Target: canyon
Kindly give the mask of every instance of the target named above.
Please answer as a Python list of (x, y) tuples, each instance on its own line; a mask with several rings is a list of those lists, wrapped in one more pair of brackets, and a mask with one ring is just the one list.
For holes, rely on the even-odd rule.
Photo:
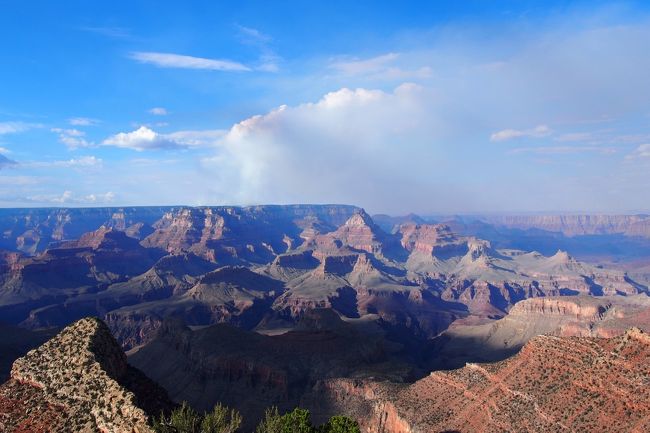
[[(5, 396), (16, 393), (42, 408), (63, 408), (61, 414), (74, 410), (58, 397), (44, 400), (48, 377), (27, 372), (25, 361), (48, 370), (64, 368), (30, 352), (65, 327), (62, 335), (77, 335), (82, 342), (97, 334), (110, 343), (113, 362), (120, 371), (105, 373), (120, 385), (136, 368), (150, 378), (146, 392), (179, 402), (186, 401), (202, 411), (221, 401), (246, 413), (244, 429), (251, 430), (268, 406), (277, 406), (283, 411), (299, 406), (310, 408), (317, 423), (339, 413), (357, 416), (365, 410), (376, 415), (363, 431), (388, 433), (426, 431), (474, 431), (485, 417), (495, 415), (489, 428), (510, 431), (555, 431), (562, 422), (571, 431), (597, 421), (574, 421), (575, 414), (543, 407), (544, 417), (528, 408), (547, 404), (519, 383), (494, 385), (496, 374), (502, 382), (507, 363), (542, 362), (537, 352), (554, 353), (562, 345), (580, 351), (600, 353), (593, 363), (611, 365), (606, 349), (616, 341), (633, 341), (644, 354), (645, 331), (650, 331), (650, 277), (646, 268), (650, 258), (650, 241), (643, 233), (644, 216), (535, 218), (455, 218), (371, 216), (359, 207), (342, 205), (241, 206), (68, 209), (0, 210), (0, 323), (14, 337), (1, 342), (0, 375), (7, 379)], [(611, 241), (611, 235), (636, 246), (630, 251), (600, 256), (591, 253), (595, 245)], [(524, 428), (517, 430), (504, 414), (521, 404)], [(3, 401), (15, 428), (26, 420), (17, 416), (22, 403)], [(142, 420), (172, 403), (162, 397), (155, 408), (133, 409)], [(632, 414), (625, 422), (641, 424), (645, 408), (630, 400)], [(459, 413), (446, 412), (437, 400), (453, 404)], [(623, 364), (615, 364), (624, 379), (630, 375)], [(425, 413), (439, 413), (440, 421), (422, 418)], [(126, 399), (137, 408), (137, 392)], [(410, 406), (422, 408), (422, 415), (405, 409)], [(460, 402), (458, 391), (473, 398)], [(541, 244), (543, 251), (521, 248)], [(601, 387), (592, 390), (600, 395), (609, 391)], [(96, 422), (82, 417), (83, 425)], [(535, 370), (551, 367), (534, 364)], [(45, 342), (48, 353), (55, 349)]]

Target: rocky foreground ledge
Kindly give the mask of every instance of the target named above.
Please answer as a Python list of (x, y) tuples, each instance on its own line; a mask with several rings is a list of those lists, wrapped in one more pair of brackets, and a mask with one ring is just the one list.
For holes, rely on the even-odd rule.
[(538, 336), (529, 341), (518, 354), (504, 361), (488, 364), (468, 363), (465, 367), (448, 372), (438, 371), (410, 385), (389, 384), (349, 379), (328, 380), (321, 385), (320, 402), (331, 402), (327, 410), (341, 411), (358, 418), (362, 424), (362, 431), (369, 433), (409, 433), (466, 432), (480, 433), (511, 432), (547, 433), (568, 432), (615, 433), (641, 433), (650, 431), (650, 336), (637, 328), (631, 328), (623, 334), (613, 338)]
[(125, 355), (105, 324), (98, 319), (85, 318), (69, 326), (51, 340), (14, 362), (10, 380), (0, 387), (0, 432), (116, 432), (148, 433), (152, 431), (148, 425), (149, 414), (155, 414), (171, 405), (163, 390), (137, 370), (127, 364)]

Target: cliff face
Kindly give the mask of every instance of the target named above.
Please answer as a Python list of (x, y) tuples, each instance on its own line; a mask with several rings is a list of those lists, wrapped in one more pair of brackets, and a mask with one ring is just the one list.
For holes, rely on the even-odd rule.
[(169, 252), (190, 251), (209, 260), (220, 262), (235, 263), (245, 260), (265, 263), (271, 261), (275, 255), (301, 243), (301, 234), (307, 225), (339, 226), (358, 209), (351, 206), (323, 205), (290, 205), (282, 206), (227, 207), (184, 208), (178, 211), (170, 211), (154, 224), (155, 231), (143, 240), (143, 246), (160, 248)]
[(0, 407), (2, 431), (11, 432), (128, 432), (141, 433), (150, 432), (147, 410), (154, 414), (170, 405), (164, 392), (140, 373), (127, 364), (125, 355), (104, 324), (96, 319), (83, 319), (69, 326), (51, 340), (14, 362), (10, 380), (0, 387)]
[(650, 376), (650, 336), (633, 327), (619, 337), (610, 339), (542, 336), (534, 338), (515, 357), (493, 364), (468, 364), (463, 368), (448, 372), (435, 372), (409, 386), (346, 380), (321, 384), (320, 391), (335, 402), (332, 407), (357, 417), (363, 423), (363, 431), (370, 433), (425, 433), (455, 431), (483, 433), (498, 431), (536, 432), (583, 431), (595, 432), (641, 432), (650, 430), (650, 390), (647, 386)]
[[(125, 230), (136, 235), (142, 230), (142, 226), (148, 226), (160, 218), (171, 207), (147, 207), (113, 208), (82, 208), (70, 209), (62, 208), (10, 209), (0, 209), (0, 249), (17, 250), (30, 254), (41, 252), (48, 248), (52, 242), (56, 242), (78, 238), (83, 234), (97, 229), (102, 226)], [(141, 227), (133, 227), (137, 223)]]
[(499, 320), (486, 323), (472, 323), (470, 319), (459, 320), (432, 341), (429, 350), (432, 369), (443, 369), (458, 368), (471, 361), (496, 361), (504, 359), (515, 353), (530, 340), (539, 335), (545, 334), (566, 337), (572, 336), (589, 337), (613, 337), (621, 335), (630, 327), (637, 327), (646, 332), (650, 332), (650, 298), (643, 294), (628, 297), (612, 296), (595, 297), (585, 296), (542, 297), (523, 300), (514, 305), (507, 316)]
[(554, 232), (559, 232), (569, 236), (615, 234), (623, 234), (627, 236), (637, 236), (650, 238), (650, 216), (646, 215), (533, 215), (529, 216), (492, 216), (480, 217), (480, 219), (488, 223), (510, 228), (525, 229), (534, 228)]
[(268, 336), (220, 324), (192, 331), (178, 322), (169, 320), (163, 322), (156, 337), (149, 343), (129, 353), (129, 362), (147, 373), (168, 390), (170, 396), (177, 401), (187, 401), (199, 409), (210, 409), (217, 401), (239, 409), (245, 416), (244, 431), (252, 431), (267, 407), (278, 406), (281, 411), (291, 410), (301, 404), (302, 397), (309, 392), (315, 383), (324, 378), (356, 376), (365, 377), (373, 376), (401, 380), (411, 372), (397, 346), (386, 341), (378, 328), (373, 333), (363, 332), (362, 326), (345, 323), (332, 310), (315, 310), (305, 314), (294, 331), (280, 335)]

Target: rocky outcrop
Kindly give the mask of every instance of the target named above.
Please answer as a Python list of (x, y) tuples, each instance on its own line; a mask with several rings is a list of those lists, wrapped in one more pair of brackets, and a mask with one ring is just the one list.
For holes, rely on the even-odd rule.
[(357, 417), (362, 424), (362, 431), (369, 433), (424, 433), (454, 431), (483, 433), (498, 431), (535, 432), (584, 431), (595, 432), (640, 432), (650, 430), (650, 389), (646, 386), (650, 378), (650, 337), (635, 327), (618, 337), (609, 339), (541, 336), (533, 339), (515, 357), (493, 364), (468, 364), (463, 368), (448, 372), (435, 372), (411, 385), (400, 385), (349, 380), (336, 380), (320, 384), (319, 392), (332, 402), (329, 407)]
[(210, 260), (216, 260), (215, 251), (208, 246), (208, 242), (219, 240), (223, 235), (225, 222), (223, 217), (208, 208), (203, 209), (195, 208), (186, 208), (176, 212), (169, 212), (153, 225), (154, 231), (142, 241), (142, 246), (160, 248), (170, 253), (180, 253), (186, 251), (190, 251)]
[(467, 242), (453, 233), (448, 225), (440, 224), (404, 224), (399, 227), (399, 231), (401, 235), (401, 244), (408, 252), (417, 252), (429, 255), (437, 255), (459, 253), (463, 254), (467, 248)]
[(2, 431), (59, 432), (130, 432), (139, 433), (150, 432), (147, 409), (152, 415), (171, 406), (163, 391), (138, 371), (128, 365), (125, 356), (105, 325), (99, 319), (82, 319), (68, 327), (51, 340), (14, 362), (10, 381), (0, 387), (0, 406)]

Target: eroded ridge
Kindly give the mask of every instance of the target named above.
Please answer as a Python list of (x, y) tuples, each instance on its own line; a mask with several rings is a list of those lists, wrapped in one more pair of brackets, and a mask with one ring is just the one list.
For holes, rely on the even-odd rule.
[[(0, 430), (10, 432), (128, 432), (139, 433), (152, 432), (147, 423), (149, 417), (142, 408), (138, 407), (136, 396), (122, 384), (127, 382), (142, 390), (142, 385), (133, 382), (146, 382), (146, 378), (142, 377), (128, 365), (124, 354), (104, 323), (95, 318), (86, 318), (72, 324), (51, 340), (14, 362), (11, 373), (11, 379), (0, 388)], [(157, 390), (153, 384), (150, 389)], [(151, 395), (152, 400), (159, 398)]]
[[(347, 380), (325, 384), (323, 390), (340, 403), (338, 408), (355, 415), (367, 414), (358, 418), (364, 421), (366, 431), (376, 433), (428, 433), (450, 431), (486, 433), (499, 432), (650, 432), (650, 336), (636, 328), (632, 328), (616, 338), (596, 338), (539, 336), (533, 339), (515, 356), (507, 360), (491, 364), (467, 364), (464, 368), (446, 372), (435, 372), (409, 386), (388, 385)], [(335, 390), (346, 389), (344, 394)]]

